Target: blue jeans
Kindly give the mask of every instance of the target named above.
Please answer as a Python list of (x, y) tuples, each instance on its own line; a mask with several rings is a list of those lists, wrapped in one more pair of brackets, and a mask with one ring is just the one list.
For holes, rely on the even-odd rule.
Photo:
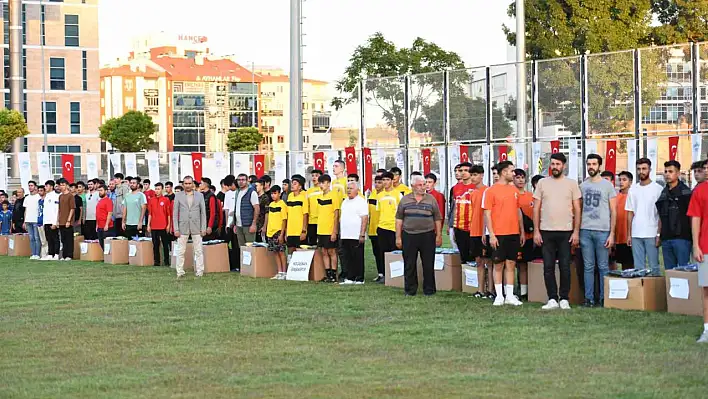
[(586, 300), (594, 302), (595, 267), (597, 267), (600, 273), (600, 300), (604, 299), (604, 278), (609, 272), (609, 250), (604, 246), (609, 236), (610, 231), (600, 231), (580, 229), (580, 242), (584, 266), (584, 288)]
[(648, 259), (649, 267), (653, 275), (660, 276), (661, 274), (658, 257), (659, 257), (658, 249), (656, 246), (656, 237), (648, 238), (644, 238), (632, 237), (632, 251), (634, 262), (634, 267), (637, 269), (647, 269), (647, 257)]
[(30, 241), (31, 255), (34, 256), (41, 256), (41, 241), (39, 233), (39, 227), (37, 223), (25, 223), (28, 231)]
[(692, 242), (684, 239), (674, 239), (661, 242), (665, 270), (669, 270), (679, 266), (684, 266), (690, 263), (690, 259), (692, 248)]

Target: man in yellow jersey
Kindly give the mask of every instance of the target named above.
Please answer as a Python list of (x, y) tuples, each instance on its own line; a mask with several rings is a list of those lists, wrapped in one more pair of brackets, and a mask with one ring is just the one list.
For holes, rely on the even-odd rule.
[(346, 195), (347, 177), (345, 171), (345, 164), (342, 160), (338, 160), (334, 162), (333, 167), (334, 179), (332, 182), (332, 190), (338, 191), (343, 199)]
[(277, 274), (271, 279), (278, 280), (285, 280), (287, 275), (287, 263), (285, 251), (288, 211), (287, 206), (281, 198), (281, 188), (277, 185), (275, 185), (269, 190), (272, 200), (268, 207), (265, 218), (266, 234), (269, 254), (275, 255), (275, 260), (278, 270)]
[(377, 196), (377, 210), (379, 214), (377, 233), (379, 244), (381, 258), (384, 259), (386, 252), (391, 252), (396, 250), (396, 213), (401, 197), (399, 192), (395, 191), (392, 184), (394, 177), (391, 172), (385, 172), (382, 177), (384, 189)]
[(393, 174), (392, 185), (393, 190), (399, 193), (399, 200), (405, 195), (412, 193), (411, 189), (407, 186), (401, 182), (402, 177), (402, 173), (401, 169), (397, 167), (394, 167), (389, 171)]
[(307, 190), (306, 195), (308, 203), (309, 212), (308, 219), (307, 237), (306, 244), (312, 246), (317, 246), (317, 233), (318, 211), (318, 206), (317, 199), (321, 197), (322, 193), (321, 188), (320, 190), (318, 179), (323, 174), (321, 170), (316, 169), (311, 171), (311, 187)]
[(326, 271), (326, 282), (334, 282), (338, 279), (336, 274), (337, 266), (337, 255), (339, 220), (339, 215), (342, 198), (337, 191), (331, 189), (331, 177), (326, 174), (320, 177), (318, 181), (322, 192), (321, 196), (317, 199), (318, 205), (317, 245), (322, 254), (324, 266)]
[(308, 226), (309, 204), (306, 193), (302, 190), (305, 184), (305, 178), (297, 173), (291, 180), (291, 189), (286, 202), (288, 210), (287, 215), (287, 246), (290, 254), (305, 243)]
[(384, 275), (385, 271), (384, 266), (384, 260), (381, 255), (378, 238), (377, 231), (379, 219), (379, 213), (377, 209), (377, 197), (383, 190), (383, 178), (377, 175), (374, 179), (374, 190), (369, 195), (368, 201), (369, 211), (369, 225), (368, 234), (372, 245), (372, 249), (376, 262), (378, 275), (374, 281), (377, 283), (384, 283)]

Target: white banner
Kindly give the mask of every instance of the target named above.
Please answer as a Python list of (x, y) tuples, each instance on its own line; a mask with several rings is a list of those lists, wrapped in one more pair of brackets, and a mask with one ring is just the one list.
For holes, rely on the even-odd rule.
[(413, 150), (413, 162), (412, 166), (411, 171), (418, 171), (423, 172), (423, 169), (421, 163), (421, 158), (420, 154), (421, 150), (419, 149), (417, 150)]
[(126, 167), (125, 171), (126, 177), (128, 176), (133, 177), (137, 176), (137, 167), (136, 154), (134, 153), (125, 153), (124, 155), (125, 167)]
[[(646, 144), (647, 142), (647, 152), (646, 156), (651, 162), (651, 167), (654, 172), (664, 169), (659, 168), (658, 161), (658, 138), (648, 138)], [(639, 181), (637, 177), (635, 177), (635, 181)], [(654, 175), (649, 175), (652, 176)]]
[(307, 179), (306, 175), (305, 154), (300, 152), (296, 154), (295, 174), (299, 174)]
[(28, 193), (28, 183), (32, 178), (31, 169), (30, 154), (27, 152), (22, 152), (17, 154), (18, 161), (21, 186), (25, 191), (25, 193)]
[(250, 171), (249, 155), (240, 153), (232, 153), (233, 169), (233, 175), (237, 176), (237, 175), (241, 173), (249, 175)]
[[(193, 167), (191, 154), (180, 154), (180, 165), (181, 173), (179, 177), (178, 181), (182, 180), (186, 176), (194, 176), (193, 171)], [(175, 185), (178, 185), (177, 181), (174, 181)]]
[(485, 178), (482, 180), (488, 185), (492, 185), (492, 176), (490, 160), (490, 146), (487, 144), (482, 144), (482, 153), (483, 165), (485, 173)]
[(51, 171), (49, 153), (45, 152), (37, 152), (37, 157), (39, 180), (38, 185), (44, 185), (45, 182), (52, 179), (52, 175)]
[(275, 155), (275, 180), (274, 184), (278, 184), (281, 185), (282, 181), (287, 178), (286, 164), (287, 160), (285, 152), (276, 152)]
[(697, 162), (701, 160), (702, 148), (702, 139), (701, 134), (692, 134), (691, 137), (692, 158), (692, 162)]
[(307, 251), (295, 251), (292, 255), (288, 265), (287, 276), (287, 281), (308, 281), (309, 277), (309, 272), (315, 252), (312, 249)]
[(171, 151), (168, 155), (169, 161), (169, 180), (176, 186), (179, 180), (179, 154)]
[(121, 153), (113, 153), (115, 154), (110, 154), (109, 159), (110, 157), (110, 162), (113, 168), (113, 174), (118, 173), (122, 173), (121, 157)]
[(90, 180), (95, 178), (99, 178), (98, 165), (98, 156), (95, 154), (84, 154), (85, 158), (86, 166), (86, 174), (88, 179)]
[(579, 170), (578, 166), (579, 160), (578, 147), (578, 143), (577, 139), (568, 139), (569, 151), (569, 158), (568, 171), (568, 177), (574, 180), (577, 180), (579, 176), (578, 172)]
[(532, 163), (530, 166), (529, 170), (535, 173), (530, 173), (529, 180), (532, 175), (542, 174), (542, 165), (543, 167), (541, 156), (542, 156), (541, 145), (543, 145), (539, 142), (532, 143)]
[(325, 158), (326, 156), (325, 164), (327, 168), (328, 169), (324, 172), (328, 174), (334, 179), (334, 173), (333, 168), (334, 162), (338, 160), (339, 159), (339, 155), (338, 151), (335, 150), (325, 151)]
[(447, 164), (446, 157), (446, 146), (437, 146), (436, 151), (438, 156), (438, 160), (440, 168), (440, 172), (438, 176), (438, 191), (444, 191), (447, 185), (448, 177), (445, 172), (446, 164), (449, 169), (451, 166)]
[(7, 191), (8, 190), (7, 185), (7, 162), (6, 153), (0, 152), (0, 189), (6, 190)]
[(158, 182), (160, 182), (159, 161), (159, 153), (151, 151), (146, 154), (146, 159), (148, 164), (148, 168), (149, 178), (153, 187)]
[(515, 164), (516, 168), (527, 170), (526, 159), (526, 143), (514, 143), (515, 160)]
[(216, 186), (220, 186), (217, 183), (224, 177), (230, 173), (229, 153), (221, 152), (215, 152), (214, 155), (214, 159), (216, 174), (212, 176), (207, 176), (212, 179), (212, 184)]
[[(398, 149), (395, 154), (396, 160), (396, 166), (400, 169), (405, 172), (405, 168), (404, 170), (405, 165), (404, 152), (402, 149)], [(405, 176), (402, 180), (402, 181), (406, 181)]]
[[(598, 142), (595, 140), (586, 140), (586, 155), (589, 154), (598, 154), (599, 156), (598, 149)], [(604, 158), (604, 154), (600, 155)]]
[[(628, 156), (627, 165), (627, 171), (631, 172), (634, 176), (636, 169), (636, 162), (637, 158), (636, 145), (636, 139), (627, 140), (627, 158)], [(635, 175), (635, 181), (637, 179)]]
[(386, 162), (386, 153), (384, 149), (379, 148), (378, 150), (377, 148), (378, 169), (387, 169)]

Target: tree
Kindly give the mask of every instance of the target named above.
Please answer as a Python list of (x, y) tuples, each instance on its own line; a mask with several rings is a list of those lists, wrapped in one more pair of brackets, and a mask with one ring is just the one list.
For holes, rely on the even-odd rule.
[[(441, 97), (443, 88), (443, 77), (441, 71), (448, 69), (463, 69), (465, 65), (458, 54), (444, 50), (435, 44), (420, 38), (415, 39), (410, 48), (397, 48), (393, 42), (386, 40), (382, 33), (376, 33), (368, 39), (366, 43), (356, 48), (350, 59), (350, 64), (345, 70), (344, 77), (336, 83), (336, 89), (346, 97), (336, 97), (331, 101), (336, 110), (345, 105), (359, 100), (358, 86), (360, 81), (364, 80), (364, 91), (362, 100), (372, 105), (382, 116), (387, 125), (397, 130), (401, 144), (415, 122), (424, 117), (424, 109), (426, 104), (434, 103), (434, 99)], [(404, 109), (405, 93), (404, 75), (415, 75), (411, 77), (409, 126), (405, 126)], [(454, 87), (456, 81), (449, 84)]]
[(0, 149), (7, 151), (14, 140), (29, 135), (29, 130), (22, 114), (16, 110), (6, 109), (0, 109)]
[(230, 132), (228, 136), (227, 144), (227, 148), (230, 152), (237, 151), (256, 151), (263, 140), (263, 136), (256, 127), (243, 127), (237, 128), (236, 132)]
[(155, 143), (152, 137), (158, 126), (154, 124), (151, 117), (145, 113), (137, 111), (129, 111), (120, 117), (107, 120), (99, 129), (101, 139), (110, 143), (113, 147), (121, 152), (136, 152), (146, 150), (152, 147)]
[(708, 1), (704, 0), (652, 0), (652, 10), (660, 25), (651, 27), (649, 38), (644, 42), (648, 44), (663, 45), (686, 42), (700, 42), (708, 40), (708, 29), (706, 23), (708, 20)]
[[(459, 141), (482, 140), (486, 138), (486, 100), (482, 98), (472, 98), (468, 96), (460, 96), (450, 98), (450, 114), (456, 117), (450, 119), (450, 141)], [(433, 105), (424, 107), (424, 117), (419, 118), (413, 125), (416, 131), (442, 135), (442, 124), (435, 122), (431, 123), (430, 121), (441, 121), (443, 117), (442, 100)], [(494, 138), (507, 137), (513, 134), (513, 128), (503, 109), (495, 105), (492, 109), (492, 129)]]

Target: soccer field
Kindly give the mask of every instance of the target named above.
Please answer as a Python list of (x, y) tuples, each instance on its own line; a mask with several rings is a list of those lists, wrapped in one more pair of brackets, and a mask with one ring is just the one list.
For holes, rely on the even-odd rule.
[[(433, 297), (404, 297), (402, 291), (378, 285), (352, 286), (249, 279), (232, 272), (176, 281), (173, 271), (163, 267), (112, 266), (82, 262), (42, 262), (0, 257), (0, 398), (163, 398), (182, 397), (387, 398), (482, 397), (527, 398), (631, 398), (638, 397), (689, 398), (705, 397), (708, 390), (708, 347), (694, 343), (702, 328), (701, 318), (669, 314), (574, 308), (570, 311), (542, 312), (539, 304), (525, 304), (520, 308), (493, 308), (488, 300), (474, 299), (459, 293), (440, 293)], [(367, 267), (372, 278), (373, 262), (369, 259)]]

